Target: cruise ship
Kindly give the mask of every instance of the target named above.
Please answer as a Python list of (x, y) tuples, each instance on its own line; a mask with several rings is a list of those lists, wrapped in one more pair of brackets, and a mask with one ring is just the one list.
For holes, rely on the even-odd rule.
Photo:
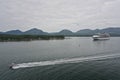
[(92, 36), (93, 40), (109, 40), (110, 39), (110, 35), (107, 33), (98, 33)]

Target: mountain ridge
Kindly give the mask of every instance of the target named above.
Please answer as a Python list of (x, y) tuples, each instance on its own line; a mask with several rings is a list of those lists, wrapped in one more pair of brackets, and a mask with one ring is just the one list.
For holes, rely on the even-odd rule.
[(23, 33), (23, 34), (30, 35), (40, 35), (38, 34), (43, 35), (47, 35), (47, 32), (42, 31), (41, 29), (33, 28), (24, 32)]
[(18, 30), (12, 30), (4, 32), (0, 32), (0, 34), (4, 34), (19, 35), (57, 35), (72, 36), (91, 36), (95, 34), (95, 33), (99, 33), (106, 32), (113, 36), (120, 36), (120, 27), (114, 27), (116, 28), (112, 27), (107, 27), (109, 28), (97, 29), (92, 30), (90, 29), (85, 29), (79, 30), (75, 32), (71, 32), (73, 31), (66, 29), (60, 30), (62, 31), (52, 33), (44, 32), (43, 30), (35, 28), (33, 28), (29, 30), (22, 32), (24, 31)]

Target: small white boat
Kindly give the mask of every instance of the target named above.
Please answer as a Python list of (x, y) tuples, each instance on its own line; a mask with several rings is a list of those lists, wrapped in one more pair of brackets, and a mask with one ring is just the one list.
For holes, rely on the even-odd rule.
[(8, 67), (13, 70), (14, 69), (13, 66), (17, 65), (14, 63), (13, 63)]
[(109, 40), (110, 39), (110, 35), (107, 33), (98, 33), (92, 36), (93, 40)]

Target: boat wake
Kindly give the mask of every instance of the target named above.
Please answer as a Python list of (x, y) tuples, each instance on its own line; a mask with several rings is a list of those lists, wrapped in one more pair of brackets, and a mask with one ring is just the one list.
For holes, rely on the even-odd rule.
[(59, 64), (72, 63), (76, 63), (88, 61), (93, 61), (102, 60), (116, 58), (120, 57), (120, 54), (113, 54), (109, 55), (96, 56), (82, 57), (78, 58), (64, 59), (55, 60), (47, 61), (34, 62), (30, 62), (26, 63), (16, 64), (12, 66), (12, 69), (16, 69), (23, 68), (32, 67), (43, 66), (54, 65)]

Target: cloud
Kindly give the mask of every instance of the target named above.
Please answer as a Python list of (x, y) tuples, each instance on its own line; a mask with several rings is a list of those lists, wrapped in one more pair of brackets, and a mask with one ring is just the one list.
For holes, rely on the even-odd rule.
[(120, 0), (0, 0), (0, 30), (17, 29), (25, 30), (30, 28), (34, 27), (42, 29), (46, 31), (57, 31), (61, 29), (70, 29), (74, 31), (85, 28), (100, 28), (112, 26), (120, 26), (120, 22), (119, 24), (120, 18), (120, 13), (119, 9), (120, 5)]

